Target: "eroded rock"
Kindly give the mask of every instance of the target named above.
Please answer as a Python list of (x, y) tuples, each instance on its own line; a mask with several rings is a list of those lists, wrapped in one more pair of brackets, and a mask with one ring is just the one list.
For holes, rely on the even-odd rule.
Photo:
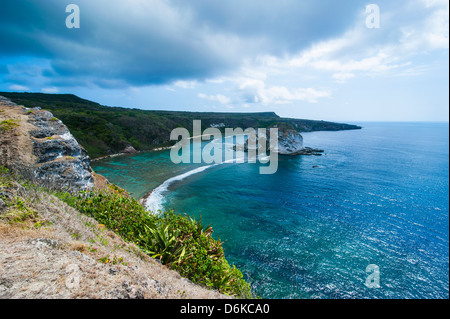
[[(38, 182), (45, 182), (55, 188), (71, 188), (88, 189), (94, 187), (94, 180), (90, 166), (90, 159), (86, 151), (77, 141), (66, 126), (50, 112), (39, 108), (29, 109), (15, 104), (2, 97), (0, 101), (2, 107), (7, 107), (8, 117), (14, 117), (20, 124), (15, 133), (5, 138), (2, 148), (3, 157), (0, 163), (18, 170), (22, 173), (26, 171), (30, 178), (34, 178)], [(26, 148), (18, 145), (26, 145)]]

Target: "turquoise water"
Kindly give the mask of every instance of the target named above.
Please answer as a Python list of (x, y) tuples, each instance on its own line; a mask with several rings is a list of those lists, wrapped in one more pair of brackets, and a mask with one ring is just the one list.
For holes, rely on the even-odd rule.
[[(204, 164), (188, 164), (176, 165), (170, 162), (169, 151), (155, 152), (115, 158), (95, 163), (93, 169), (130, 192), (137, 198), (156, 188), (150, 199), (150, 204), (197, 216), (201, 214), (204, 223), (211, 223), (215, 231), (214, 236), (223, 240), (227, 259), (241, 269), (257, 294), (265, 298), (449, 298), (449, 145), (448, 124), (432, 123), (355, 123), (363, 126), (363, 130), (351, 131), (303, 133), (305, 146), (325, 149), (325, 154), (320, 157), (280, 157), (279, 168), (275, 175), (259, 175), (259, 164), (225, 164), (208, 167)], [(365, 269), (371, 263), (380, 268), (380, 288), (369, 288), (365, 285), (368, 274)]]

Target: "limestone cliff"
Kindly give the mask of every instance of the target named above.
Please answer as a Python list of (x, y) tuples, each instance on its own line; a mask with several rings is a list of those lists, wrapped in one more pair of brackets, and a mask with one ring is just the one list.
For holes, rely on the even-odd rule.
[(116, 233), (108, 229), (104, 225), (71, 207), (47, 191), (36, 187), (29, 187), (26, 180), (20, 178), (4, 169), (0, 168), (0, 299), (158, 299), (206, 298), (211, 299), (230, 297), (194, 284), (147, 255), (134, 243), (125, 241)]
[(293, 129), (289, 129), (285, 130), (279, 130), (278, 135), (278, 153), (281, 155), (288, 155), (296, 153), (304, 149), (303, 143), (303, 139), (302, 135)]
[[(303, 138), (301, 134), (295, 129), (283, 126), (281, 127), (276, 127), (278, 130), (278, 155), (313, 155), (320, 156), (323, 152), (323, 150), (315, 149), (303, 146)], [(260, 148), (265, 144), (265, 149), (258, 152), (260, 153), (263, 151), (269, 151), (270, 147), (269, 139), (270, 135), (270, 130), (268, 129), (263, 133), (256, 136), (253, 144)], [(252, 147), (248, 145), (251, 137), (245, 142), (244, 151), (246, 152)]]
[[(188, 298), (231, 298), (226, 295), (195, 284), (150, 257), (134, 243), (126, 241), (113, 231), (65, 203), (48, 191), (53, 185), (57, 188), (68, 187), (77, 189), (102, 188), (109, 182), (105, 178), (92, 172), (86, 151), (80, 146), (64, 124), (47, 111), (36, 108), (30, 109), (15, 104), (0, 96), (0, 293), (0, 299), (41, 299), (78, 298), (82, 299), (163, 298), (177, 299)], [(29, 185), (30, 180), (35, 184), (47, 181), (43, 188)], [(115, 185), (113, 191), (120, 191)], [(12, 172), (1, 166), (9, 167)]]
[(64, 187), (82, 189), (88, 189), (94, 187), (94, 179), (90, 165), (90, 159), (83, 147), (81, 147), (65, 125), (50, 112), (36, 108), (30, 109), (15, 104), (0, 95), (0, 165), (13, 169), (27, 175), (31, 179), (41, 182), (49, 183), (59, 187)]

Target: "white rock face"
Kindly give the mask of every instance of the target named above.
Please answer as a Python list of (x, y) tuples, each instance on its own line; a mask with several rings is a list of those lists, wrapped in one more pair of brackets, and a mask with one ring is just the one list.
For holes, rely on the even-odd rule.
[(33, 144), (33, 153), (37, 157), (37, 161), (34, 174), (37, 179), (60, 185), (64, 187), (84, 189), (89, 189), (94, 186), (93, 181), (92, 171), (90, 167), (90, 159), (86, 151), (79, 144), (75, 138), (64, 124), (59, 120), (55, 120), (52, 113), (44, 110), (35, 110), (30, 116), (28, 122), (34, 125), (37, 129), (30, 132)]
[(137, 153), (136, 149), (133, 146), (129, 145), (120, 153), (133, 154)]
[[(295, 155), (302, 152), (304, 150), (303, 143), (303, 138), (300, 133), (293, 129), (286, 129), (284, 130), (278, 130), (278, 154), (283, 155)], [(261, 145), (267, 145), (264, 151), (269, 150), (269, 144), (267, 141), (270, 137), (270, 132), (268, 129), (265, 134), (260, 134), (257, 138), (253, 143), (249, 143), (250, 137), (246, 142), (244, 146), (244, 151), (255, 149), (259, 151), (257, 147), (261, 148)]]
[(90, 165), (90, 159), (86, 151), (77, 141), (66, 126), (49, 112), (37, 107), (31, 109), (20, 106), (0, 96), (0, 106), (2, 110), (0, 114), (0, 119), (18, 118), (20, 122), (17, 134), (8, 134), (8, 140), (2, 139), (3, 135), (0, 135), (1, 144), (0, 149), (0, 160), (3, 165), (13, 168), (25, 176), (33, 179), (37, 183), (57, 188), (82, 189), (91, 189), (94, 185), (94, 179)]
[(298, 153), (304, 149), (303, 144), (303, 138), (301, 134), (294, 130), (290, 129), (285, 131), (279, 131), (278, 134), (279, 138), (278, 139), (278, 153), (282, 155), (292, 155)]
[(227, 126), (223, 123), (214, 123), (209, 126), (212, 128), (224, 128)]

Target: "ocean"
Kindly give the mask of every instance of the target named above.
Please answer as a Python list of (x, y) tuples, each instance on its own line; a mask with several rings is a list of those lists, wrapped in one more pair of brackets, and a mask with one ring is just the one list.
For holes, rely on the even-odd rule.
[(245, 163), (226, 163), (218, 165), (196, 164), (172, 164), (168, 150), (116, 157), (92, 163), (93, 169), (138, 198), (153, 190), (147, 202), (149, 209), (171, 209), (181, 214), (200, 216), (204, 224), (211, 224), (214, 230), (213, 237), (223, 240), (227, 260), (238, 267), (252, 287), (255, 294), (268, 299), (303, 298), (401, 298), (449, 298), (449, 123), (352, 123), (363, 126), (362, 130), (302, 133), (305, 146), (324, 149), (324, 156), (279, 157), (278, 171), (272, 175), (259, 175), (259, 164)]

